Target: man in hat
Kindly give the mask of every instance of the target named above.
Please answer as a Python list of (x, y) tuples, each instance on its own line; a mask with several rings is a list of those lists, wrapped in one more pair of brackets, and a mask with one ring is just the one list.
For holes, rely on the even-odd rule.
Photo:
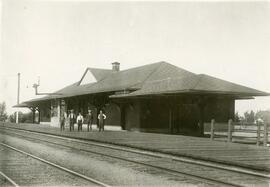
[(100, 112), (98, 116), (99, 124), (99, 131), (103, 130), (104, 132), (104, 127), (106, 116), (102, 111), (101, 109)]
[(82, 131), (82, 125), (84, 120), (82, 114), (81, 116), (81, 112), (79, 112), (79, 116), (78, 114), (77, 119), (78, 131)]
[(88, 114), (87, 114), (85, 119), (87, 124), (87, 129), (89, 132), (89, 126), (91, 131), (92, 129), (93, 115), (91, 110), (88, 110)]
[(74, 113), (73, 109), (72, 109), (70, 114), (69, 115), (70, 129), (70, 131), (74, 131), (74, 125), (76, 122), (76, 117)]
[(60, 122), (60, 130), (63, 131), (65, 130), (65, 125), (67, 117), (67, 115), (65, 111), (62, 115), (61, 113)]

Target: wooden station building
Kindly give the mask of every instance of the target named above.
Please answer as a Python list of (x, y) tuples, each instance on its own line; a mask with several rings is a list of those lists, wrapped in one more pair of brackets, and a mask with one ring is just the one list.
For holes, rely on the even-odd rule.
[[(34, 115), (38, 110), (39, 120), (40, 123), (49, 123), (54, 126), (59, 126), (60, 120), (60, 116), (71, 109), (75, 109), (75, 114), (80, 111), (85, 115), (88, 109), (92, 110), (97, 117), (97, 111), (103, 109), (107, 117), (106, 124), (110, 125), (121, 126), (122, 129), (149, 132), (174, 133), (199, 135), (203, 134), (204, 122), (208, 122), (213, 118), (218, 122), (227, 122), (230, 118), (234, 119), (235, 107), (235, 100), (242, 99), (251, 99), (255, 96), (268, 96), (268, 93), (260, 91), (223, 80), (204, 74), (196, 74), (180, 68), (166, 62), (160, 62), (120, 71), (120, 63), (114, 62), (110, 70), (106, 69), (88, 68), (85, 71), (80, 80), (56, 92), (55, 95), (49, 95), (42, 98), (35, 99), (24, 102), (17, 106), (27, 107), (31, 109)], [(95, 116), (94, 121), (98, 119)]]

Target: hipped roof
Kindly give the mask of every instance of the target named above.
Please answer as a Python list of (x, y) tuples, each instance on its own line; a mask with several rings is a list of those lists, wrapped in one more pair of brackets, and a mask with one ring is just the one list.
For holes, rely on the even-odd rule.
[(257, 90), (226, 81), (210, 76), (203, 74), (193, 75), (182, 78), (180, 77), (168, 78), (161, 80), (146, 82), (141, 89), (128, 94), (116, 95), (111, 96), (111, 98), (128, 97), (151, 95), (183, 93), (204, 94), (220, 94), (233, 95), (238, 97), (240, 96), (244, 97), (249, 98), (248, 96), (266, 96), (270, 94)]
[(104, 93), (110, 93), (118, 91), (128, 90), (132, 91), (128, 94), (112, 95), (111, 98), (130, 97), (149, 95), (154, 95), (166, 93), (206, 93), (229, 94), (239, 95), (244, 97), (249, 96), (267, 96), (269, 93), (264, 92), (243, 86), (203, 74), (195, 74), (166, 62), (160, 62), (120, 71), (116, 71), (105, 69), (87, 68), (97, 80), (97, 82), (81, 85), (80, 84), (86, 72), (84, 74), (80, 80), (62, 89), (54, 92), (59, 95), (53, 95), (24, 102), (27, 103), (32, 103), (59, 98), (63, 98), (82, 95)]

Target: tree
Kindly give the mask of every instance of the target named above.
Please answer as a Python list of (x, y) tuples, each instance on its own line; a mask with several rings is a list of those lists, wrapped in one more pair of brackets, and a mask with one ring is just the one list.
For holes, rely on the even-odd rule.
[(249, 117), (248, 122), (254, 122), (255, 120), (255, 114), (253, 110), (251, 110), (250, 113)]
[(258, 119), (261, 118), (264, 122), (269, 123), (270, 123), (270, 110), (261, 111), (257, 111), (255, 114), (254, 111), (251, 110), (250, 112), (246, 111), (244, 114), (244, 121), (249, 122), (253, 122)]
[(240, 117), (238, 112), (236, 112), (235, 115), (235, 122), (239, 122), (240, 121)]
[(14, 114), (10, 114), (8, 118), (9, 120), (9, 122), (15, 123), (16, 121), (16, 113), (12, 113)]
[(249, 117), (249, 112), (247, 111), (245, 112), (244, 113), (244, 120), (247, 121)]
[[(20, 111), (18, 113), (18, 119), (20, 123), (31, 123), (32, 121), (32, 114), (31, 112), (25, 113), (24, 113)], [(14, 114), (9, 115), (9, 121), (13, 123), (17, 122), (16, 121), (16, 112), (12, 113)]]
[(8, 116), (6, 112), (6, 104), (7, 103), (3, 102), (1, 103), (0, 104), (0, 121), (4, 122), (7, 118)]
[(244, 120), (247, 122), (254, 122), (255, 120), (255, 114), (253, 110), (249, 111), (251, 112), (246, 111), (244, 114)]
[(265, 110), (267, 111), (260, 111), (256, 112), (255, 116), (257, 120), (259, 118), (263, 119), (264, 122), (269, 123), (270, 123), (270, 110)]

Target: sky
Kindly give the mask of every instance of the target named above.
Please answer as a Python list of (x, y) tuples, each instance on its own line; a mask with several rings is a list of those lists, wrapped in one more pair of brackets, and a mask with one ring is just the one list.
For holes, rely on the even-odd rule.
[[(79, 80), (87, 67), (91, 67), (111, 69), (111, 63), (116, 61), (121, 63), (120, 68), (125, 69), (161, 61), (165, 61), (177, 66), (195, 73), (203, 73), (270, 93), (270, 1), (242, 1), (238, 2), (204, 1), (183, 2), (179, 1), (171, 2), (130, 2), (120, 2), (104, 1), (100, 2), (71, 0), (67, 1), (59, 0), (1, 0), (1, 26), (0, 85), (0, 102), (6, 101), (8, 114), (18, 110), (11, 107), (17, 103), (17, 73), (21, 72), (20, 102), (36, 98), (32, 85), (40, 78), (39, 92), (52, 92)], [(270, 109), (270, 97), (256, 97), (256, 100), (244, 100), (236, 102), (236, 110), (241, 113), (248, 110), (263, 110)]]

